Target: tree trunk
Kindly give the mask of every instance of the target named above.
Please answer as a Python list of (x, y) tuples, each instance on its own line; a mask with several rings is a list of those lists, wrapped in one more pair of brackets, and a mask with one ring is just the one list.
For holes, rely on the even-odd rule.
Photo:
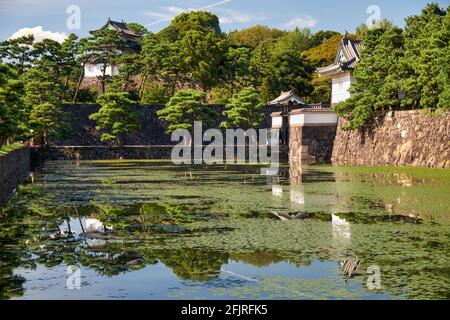
[(77, 103), (76, 102), (79, 92), (81, 84), (84, 78), (85, 61), (82, 65), (82, 70), (80, 74), (79, 80), (78, 81), (75, 93), (73, 99), (73, 103)]
[(147, 74), (145, 73), (141, 75), (141, 77), (138, 89), (138, 95), (140, 99), (142, 98), (143, 90), (144, 83), (146, 82), (147, 78)]
[(49, 144), (48, 130), (46, 129), (44, 129), (43, 134), (43, 140), (42, 142), (44, 147), (47, 147)]
[(64, 90), (62, 95), (62, 99), (63, 101), (65, 100), (68, 87), (69, 81), (69, 75), (67, 75), (64, 83)]
[(122, 146), (122, 142), (123, 144), (120, 134), (121, 133), (117, 134), (116, 140), (116, 144), (119, 146)]
[(105, 82), (106, 76), (106, 71), (107, 65), (108, 64), (104, 63), (102, 70), (101, 88), (102, 94), (104, 94), (106, 90)]
[(235, 95), (234, 94), (234, 90), (235, 74), (233, 70), (231, 77), (231, 96)]

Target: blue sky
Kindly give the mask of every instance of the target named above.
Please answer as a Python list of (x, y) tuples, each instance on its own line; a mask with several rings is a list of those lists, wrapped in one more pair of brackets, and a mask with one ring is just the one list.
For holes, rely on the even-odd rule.
[[(89, 30), (93, 30), (103, 25), (109, 16), (114, 20), (132, 21), (147, 25), (148, 29), (155, 32), (168, 25), (172, 17), (184, 10), (206, 8), (220, 17), (222, 30), (226, 31), (245, 28), (253, 25), (260, 24), (282, 29), (291, 29), (297, 27), (308, 27), (313, 31), (327, 29), (341, 32), (354, 31), (355, 27), (364, 22), (374, 13), (373, 9), (367, 12), (369, 6), (374, 5), (379, 8), (380, 17), (389, 19), (398, 25), (403, 26), (405, 17), (417, 14), (430, 1), (422, 0), (347, 0), (343, 1), (321, 0), (191, 0), (184, 1), (174, 0), (111, 0), (105, 1), (83, 0), (0, 0), (0, 40), (6, 39), (22, 28), (30, 28), (45, 35), (54, 35), (58, 38), (73, 32), (80, 36), (88, 35)], [(69, 5), (77, 5), (80, 9), (80, 29), (69, 30), (65, 24), (69, 16), (66, 12)], [(450, 5), (450, 0), (434, 0), (444, 8)]]

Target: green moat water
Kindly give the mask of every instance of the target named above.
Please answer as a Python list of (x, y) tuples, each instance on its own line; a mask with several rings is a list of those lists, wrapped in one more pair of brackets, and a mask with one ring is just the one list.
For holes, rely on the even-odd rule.
[[(391, 168), (347, 168), (320, 166), (298, 168), (282, 165), (277, 175), (263, 175), (259, 166), (239, 165), (185, 167), (162, 161), (55, 161), (47, 163), (35, 173), (34, 182), (22, 185), (18, 195), (14, 196), (0, 216), (0, 297), (19, 299), (205, 299), (450, 299), (450, 170)], [(349, 259), (360, 260), (359, 273), (349, 278), (343, 275), (342, 264)], [(381, 287), (370, 289), (367, 284), (372, 278), (367, 269), (372, 266), (379, 266)], [(79, 273), (70, 272), (79, 268)]]

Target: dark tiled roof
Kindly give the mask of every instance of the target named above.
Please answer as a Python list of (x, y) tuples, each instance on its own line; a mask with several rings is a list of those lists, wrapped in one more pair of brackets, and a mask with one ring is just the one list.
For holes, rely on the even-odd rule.
[(318, 68), (317, 72), (319, 76), (325, 76), (330, 75), (344, 71), (348, 70), (352, 70), (360, 60), (360, 52), (362, 48), (362, 40), (358, 39), (354, 39), (346, 37), (344, 37), (340, 43), (338, 51), (334, 62), (330, 65), (322, 68)]
[[(141, 37), (142, 35), (128, 28), (127, 24), (124, 22), (119, 22), (108, 19), (107, 23), (101, 28), (99, 29), (100, 30), (107, 28), (110, 26), (114, 28), (117, 32), (133, 37)], [(95, 31), (90, 31), (91, 34), (95, 33), (97, 30), (93, 30)]]
[(295, 104), (299, 104), (306, 105), (306, 101), (305, 103), (299, 96), (295, 94), (293, 90), (290, 91), (282, 92), (281, 92), (280, 96), (273, 100), (274, 101), (269, 102), (269, 105), (277, 105), (286, 104), (290, 102), (294, 102)]

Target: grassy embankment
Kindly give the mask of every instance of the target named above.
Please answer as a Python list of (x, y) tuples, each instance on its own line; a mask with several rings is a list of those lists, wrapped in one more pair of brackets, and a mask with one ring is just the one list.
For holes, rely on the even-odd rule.
[(0, 157), (1, 157), (9, 153), (10, 152), (21, 148), (25, 146), (24, 145), (19, 143), (15, 143), (8, 145), (4, 145), (0, 147)]

